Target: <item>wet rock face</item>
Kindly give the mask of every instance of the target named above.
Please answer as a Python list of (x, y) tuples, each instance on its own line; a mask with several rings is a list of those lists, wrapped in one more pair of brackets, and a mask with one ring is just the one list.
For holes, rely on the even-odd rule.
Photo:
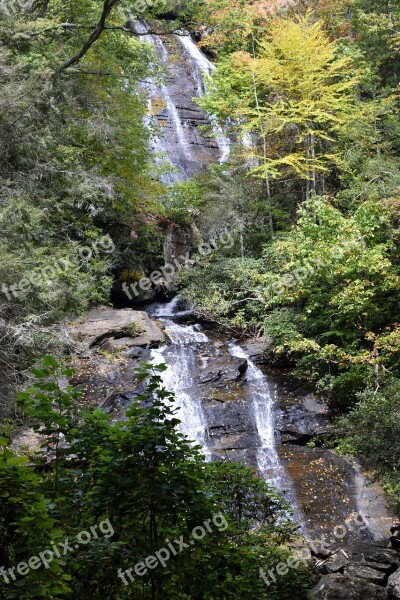
[(226, 390), (227, 385), (240, 381), (246, 373), (248, 366), (247, 359), (233, 357), (225, 351), (217, 350), (216, 354), (213, 352), (207, 357), (203, 355), (202, 360), (202, 364), (197, 375), (198, 384), (214, 384), (215, 389), (220, 390)]
[(208, 344), (199, 355), (199, 360), (195, 376), (198, 392), (201, 396), (203, 409), (207, 420), (209, 440), (209, 448), (216, 459), (239, 461), (249, 466), (256, 466), (256, 453), (259, 441), (254, 418), (245, 393), (244, 383), (248, 366), (247, 360), (231, 356), (226, 346), (217, 342), (213, 344)]
[(400, 598), (400, 569), (399, 569), (389, 577), (388, 583), (388, 587), (389, 593), (390, 593), (392, 598), (399, 600)]
[[(168, 110), (168, 101), (161, 87), (153, 101), (153, 108), (159, 128), (161, 143), (153, 148), (157, 152), (163, 150), (167, 154), (167, 158), (177, 170), (180, 179), (187, 179), (202, 171), (207, 164), (218, 163), (221, 157), (221, 152), (215, 139), (211, 133), (206, 133), (200, 128), (211, 128), (210, 122), (204, 111), (192, 99), (199, 96), (199, 83), (196, 77), (193, 64), (179, 39), (170, 35), (161, 39), (165, 49), (164, 60), (167, 70), (167, 79), (165, 83), (168, 93), (169, 99), (176, 111), (174, 120), (174, 113)], [(180, 132), (176, 129), (176, 117), (179, 118), (182, 128)]]
[[(327, 413), (323, 404), (308, 407), (303, 398), (298, 405), (281, 412), (277, 420), (277, 427), (281, 434), (281, 439), (282, 443), (293, 443), (303, 445), (310, 441), (314, 438), (325, 434), (328, 428)], [(322, 412), (315, 412), (315, 409), (319, 411)]]
[(250, 358), (255, 364), (268, 364), (268, 354), (272, 347), (273, 342), (272, 338), (266, 337), (261, 338), (256, 338), (245, 341), (244, 347)]
[[(193, 240), (193, 232), (191, 228), (171, 226), (168, 230), (164, 244), (164, 256), (166, 264), (173, 263), (175, 258), (180, 259), (180, 257), (185, 257), (187, 254), (192, 252)], [(182, 259), (178, 262), (183, 263)]]
[(333, 574), (324, 576), (316, 587), (312, 590), (311, 597), (315, 600), (388, 600), (389, 596), (386, 590), (379, 586), (366, 580), (357, 578), (353, 579), (345, 575), (339, 574)]
[(281, 440), (283, 444), (291, 443), (292, 444), (305, 445), (310, 441), (319, 436), (323, 436), (327, 432), (330, 419), (330, 413), (328, 405), (318, 398), (308, 389), (303, 387), (302, 383), (291, 376), (276, 376), (275, 381), (278, 392), (278, 408), (276, 417), (277, 421), (277, 428), (281, 435)]

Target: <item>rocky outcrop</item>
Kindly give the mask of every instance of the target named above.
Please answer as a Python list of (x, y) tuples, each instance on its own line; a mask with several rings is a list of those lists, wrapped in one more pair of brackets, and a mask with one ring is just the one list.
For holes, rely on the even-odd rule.
[(245, 342), (244, 347), (250, 358), (254, 363), (259, 364), (268, 364), (268, 355), (272, 348), (273, 342), (272, 338), (268, 337), (262, 337), (260, 338), (256, 338), (250, 339)]
[(335, 553), (328, 558), (321, 564), (320, 568), (323, 573), (328, 574), (332, 574), (340, 571), (346, 566), (350, 565), (350, 560), (349, 556), (345, 551), (341, 549), (341, 550)]
[(175, 258), (185, 257), (187, 253), (191, 253), (193, 245), (193, 232), (191, 228), (182, 226), (179, 227), (175, 226), (169, 226), (164, 243), (164, 256), (165, 264), (173, 263)]
[(388, 590), (392, 598), (399, 600), (400, 598), (400, 569), (399, 569), (389, 577), (388, 584)]
[(38, 452), (42, 445), (42, 439), (40, 435), (31, 428), (24, 428), (13, 436), (10, 446), (13, 450), (19, 454), (26, 454), (31, 456)]
[(215, 340), (216, 342), (204, 345), (200, 353), (195, 375), (196, 385), (196, 392), (200, 395), (207, 422), (209, 439), (207, 445), (215, 458), (242, 462), (250, 466), (256, 466), (256, 453), (259, 440), (251, 408), (245, 393), (244, 385), (248, 364), (246, 359), (234, 357), (230, 354), (225, 344)]
[(165, 265), (174, 265), (174, 269), (169, 269), (168, 274), (168, 279), (161, 279), (157, 282), (156, 289), (156, 293), (166, 296), (171, 295), (175, 288), (175, 281), (180, 268), (177, 264), (184, 265), (186, 260), (191, 256), (193, 248), (193, 242), (194, 234), (191, 228), (183, 226), (178, 227), (172, 225), (168, 228), (164, 244), (164, 257)]
[(324, 576), (317, 586), (312, 590), (311, 597), (315, 600), (388, 600), (388, 594), (386, 590), (379, 586), (363, 579), (352, 579), (346, 575), (336, 574)]
[(394, 595), (400, 591), (400, 583), (399, 556), (396, 551), (372, 544), (360, 544), (330, 550), (330, 556), (318, 561), (316, 570), (325, 574), (319, 583), (312, 591), (311, 597), (317, 600), (388, 600), (400, 598), (400, 592), (398, 596)]
[(221, 388), (225, 390), (227, 385), (238, 381), (243, 377), (247, 370), (248, 366), (247, 360), (245, 359), (233, 357), (222, 352), (218, 355), (214, 356), (212, 362), (203, 363), (203, 366), (198, 375), (198, 383), (202, 385), (210, 383), (213, 383), (217, 389)]
[(96, 347), (105, 349), (111, 352), (117, 352), (134, 347), (151, 348), (157, 347), (167, 342), (168, 338), (162, 330), (162, 326), (157, 325), (145, 312), (128, 309), (117, 310), (106, 307), (101, 307), (87, 313), (80, 321), (69, 324), (68, 329), (70, 335), (74, 341), (78, 350), (83, 352)]
[(328, 428), (328, 420), (329, 410), (327, 405), (311, 393), (304, 396), (299, 395), (297, 398), (297, 403), (282, 410), (278, 416), (277, 425), (281, 435), (282, 443), (288, 443), (305, 444), (313, 439), (326, 433)]
[(82, 403), (100, 406), (117, 418), (122, 418), (125, 410), (135, 396), (142, 391), (142, 384), (134, 374), (139, 362), (149, 360), (151, 349), (170, 342), (163, 329), (163, 324), (151, 319), (145, 312), (128, 309), (118, 310), (101, 307), (88, 313), (78, 321), (67, 325), (67, 329), (76, 350), (70, 360), (70, 365), (76, 372), (71, 382), (83, 391)]

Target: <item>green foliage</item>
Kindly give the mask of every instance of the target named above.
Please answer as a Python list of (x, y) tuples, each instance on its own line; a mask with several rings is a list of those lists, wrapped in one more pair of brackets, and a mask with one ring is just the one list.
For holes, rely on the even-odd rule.
[(143, 118), (147, 110), (147, 100), (136, 84), (151, 73), (161, 71), (156, 64), (149, 65), (151, 50), (146, 42), (121, 30), (126, 21), (127, 2), (116, 2), (100, 37), (78, 61), (66, 69), (61, 67), (87, 43), (91, 29), (99, 20), (104, 3), (97, 0), (34, 2), (31, 10), (15, 10), (9, 17), (6, 10), (0, 13), (1, 61), (0, 78), (2, 89), (0, 104), (0, 225), (2, 232), (0, 255), (0, 273), (2, 284), (0, 294), (2, 349), (5, 382), (0, 407), (0, 419), (13, 413), (12, 395), (35, 357), (65, 348), (65, 342), (54, 324), (68, 315), (82, 313), (95, 305), (109, 302), (114, 272), (126, 269), (145, 269), (153, 263), (159, 264), (162, 230), (160, 223), (165, 211), (158, 200), (164, 187), (152, 179), (148, 141), (152, 133), (145, 127)]
[[(400, 336), (398, 317), (400, 274), (398, 207), (400, 131), (398, 123), (399, 10), (380, 0), (355, 0), (346, 12), (347, 3), (329, 0), (297, 5), (284, 18), (274, 15), (274, 2), (255, 0), (197, 0), (150, 7), (146, 15), (166, 17), (170, 27), (202, 28), (202, 42), (221, 59), (200, 105), (229, 125), (229, 132), (239, 143), (228, 164), (210, 167), (204, 175), (167, 190), (157, 182), (148, 143), (153, 133), (144, 125), (148, 102), (137, 83), (161, 72), (149, 45), (123, 29), (131, 3), (126, 0), (109, 3), (106, 27), (92, 45), (88, 43), (105, 5), (101, 0), (38, 1), (28, 10), (0, 15), (0, 82), (0, 225), (3, 237), (0, 251), (2, 364), (1, 431), (10, 435), (16, 418), (27, 420), (44, 436), (48, 452), (26, 461), (1, 442), (0, 565), (12, 566), (66, 535), (71, 537), (108, 517), (116, 530), (113, 538), (101, 538), (52, 564), (49, 571), (35, 570), (9, 587), (0, 579), (1, 597), (166, 598), (206, 600), (306, 598), (306, 573), (297, 570), (267, 589), (258, 574), (286, 557), (293, 538), (285, 502), (250, 470), (230, 464), (209, 464), (176, 429), (178, 422), (173, 396), (162, 387), (158, 369), (138, 375), (149, 384), (128, 410), (124, 421), (114, 423), (100, 410), (85, 412), (78, 405), (79, 393), (61, 382), (69, 373), (50, 353), (61, 353), (67, 343), (53, 323), (109, 299), (114, 274), (143, 274), (160, 264), (164, 224), (193, 225), (205, 241), (226, 226), (234, 239), (233, 247), (219, 248), (180, 274), (185, 296), (196, 303), (198, 310), (232, 330), (272, 336), (275, 362), (284, 359), (348, 414), (338, 422), (338, 448), (359, 455), (386, 480), (387, 487), (398, 499)], [(164, 569), (151, 570), (126, 588), (117, 577), (117, 568), (128, 569), (165, 545), (165, 540), (183, 536), (220, 511), (229, 527), (212, 531), (192, 548), (173, 558)], [(47, 353), (29, 389), (21, 393), (18, 413), (10, 400), (34, 359)]]
[[(259, 576), (259, 569), (271, 567), (289, 556), (289, 546), (295, 541), (288, 505), (276, 492), (244, 466), (220, 463), (206, 463), (198, 448), (177, 431), (178, 420), (174, 396), (163, 387), (159, 373), (167, 367), (144, 365), (137, 375), (147, 386), (127, 410), (125, 421), (113, 422), (102, 410), (80, 411), (73, 424), (70, 420), (70, 411), (76, 404), (77, 392), (71, 388), (62, 389), (54, 378), (60, 367), (52, 357), (45, 357), (42, 368), (34, 370), (36, 380), (32, 388), (19, 396), (30, 416), (35, 412), (46, 429), (40, 432), (50, 436), (46, 443), (52, 458), (51, 466), (39, 477), (30, 472), (24, 461), (14, 463), (20, 477), (26, 477), (45, 492), (57, 490), (50, 505), (52, 517), (48, 524), (55, 530), (62, 529), (71, 540), (80, 532), (106, 519), (110, 519), (114, 535), (93, 540), (89, 546), (76, 549), (63, 558), (63, 577), (69, 580), (70, 595), (79, 598), (119, 597), (124, 598), (195, 598), (199, 600), (246, 598), (284, 599), (288, 595), (299, 600), (306, 598), (307, 576), (301, 569), (295, 570), (268, 590)], [(124, 572), (166, 546), (166, 540), (183, 539), (188, 542), (193, 529), (212, 519), (217, 513), (221, 516), (202, 539), (170, 559), (165, 568), (157, 567), (126, 587), (116, 574), (119, 568)], [(57, 452), (60, 431), (65, 441), (63, 453)], [(41, 539), (33, 530), (32, 538), (34, 552)]]
[(388, 378), (382, 382), (382, 386), (378, 390), (368, 386), (358, 397), (358, 402), (349, 414), (343, 417), (337, 422), (336, 431), (337, 442), (339, 449), (362, 457), (368, 466), (376, 471), (385, 479), (398, 511), (400, 507), (399, 480), (400, 446), (398, 435), (400, 424), (400, 386), (398, 378)]
[(259, 165), (253, 168), (252, 173), (263, 178), (278, 179), (286, 174), (293, 175), (307, 181), (308, 197), (311, 181), (313, 192), (317, 191), (317, 175), (326, 174), (341, 158), (339, 150), (334, 144), (337, 133), (349, 121), (355, 121), (354, 88), (358, 81), (356, 76), (348, 76), (355, 69), (349, 56), (340, 55), (337, 42), (331, 42), (319, 22), (314, 22), (311, 13), (297, 19), (277, 18), (269, 26), (267, 40), (260, 41), (257, 48), (257, 56), (246, 53), (236, 53), (226, 59), (212, 80), (209, 94), (198, 103), (211, 112), (225, 117), (234, 118), (242, 135), (251, 132), (259, 137), (260, 149), (255, 150)]
[(49, 546), (52, 541), (58, 541), (61, 536), (57, 524), (49, 513), (48, 502), (41, 491), (40, 477), (35, 474), (27, 458), (19, 456), (7, 447), (7, 440), (0, 438), (0, 478), (1, 482), (0, 495), (0, 566), (5, 568), (7, 574), (0, 577), (0, 594), (2, 598), (10, 600), (21, 596), (28, 599), (41, 598), (51, 599), (65, 595), (70, 589), (68, 585), (69, 578), (63, 571), (60, 561), (56, 559), (50, 566), (49, 570), (30, 570), (26, 576), (22, 577), (14, 571), (16, 582), (6, 570), (27, 561)]
[[(393, 228), (396, 203), (392, 200), (378, 206), (374, 201), (363, 202), (351, 216), (345, 216), (326, 198), (315, 197), (300, 206), (297, 225), (289, 232), (265, 248), (263, 258), (256, 260), (225, 259), (220, 256), (200, 264), (189, 272), (183, 272), (183, 283), (187, 286), (186, 295), (197, 302), (200, 310), (222, 322), (273, 337), (276, 354), (288, 354), (297, 362), (303, 373), (312, 379), (324, 379), (321, 389), (339, 392), (341, 386), (346, 385), (348, 403), (359, 389), (361, 374), (370, 366), (380, 368), (396, 367), (398, 353), (397, 327), (392, 327), (381, 333), (387, 323), (395, 322), (397, 311), (399, 279), (398, 264), (393, 245)], [(208, 284), (200, 292), (195, 287), (199, 277)], [(342, 378), (335, 383), (328, 383), (329, 376)], [(350, 367), (352, 375), (344, 373)]]
[(71, 369), (62, 368), (59, 362), (53, 356), (45, 356), (41, 365), (31, 371), (35, 379), (33, 386), (18, 394), (18, 400), (23, 406), (25, 414), (34, 419), (33, 428), (46, 436), (46, 440), (49, 444), (54, 446), (57, 452), (61, 438), (67, 436), (76, 423), (77, 401), (79, 397), (79, 391), (71, 386), (61, 387), (60, 378), (69, 377), (74, 373)]

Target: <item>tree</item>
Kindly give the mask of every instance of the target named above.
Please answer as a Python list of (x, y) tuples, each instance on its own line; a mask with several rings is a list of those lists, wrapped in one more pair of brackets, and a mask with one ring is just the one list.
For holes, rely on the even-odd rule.
[(37, 356), (64, 351), (66, 339), (55, 324), (67, 314), (83, 312), (93, 305), (108, 302), (115, 270), (144, 269), (151, 262), (159, 263), (162, 229), (160, 222), (166, 213), (158, 200), (164, 187), (152, 179), (150, 167), (149, 131), (143, 123), (148, 103), (136, 83), (150, 74), (149, 55), (151, 51), (143, 39), (130, 34), (125, 27), (126, 14), (115, 6), (107, 21), (106, 28), (78, 63), (57, 72), (59, 68), (82, 48), (99, 19), (103, 2), (92, 0), (64, 2), (55, 0), (50, 2), (35, 2), (29, 11), (19, 10), (16, 2), (13, 14), (0, 13), (1, 61), (0, 79), (2, 88), (0, 103), (0, 225), (2, 232), (0, 255), (1, 364), (4, 371), (0, 405), (0, 417), (16, 417), (12, 395)]
[[(70, 590), (68, 585), (69, 577), (63, 573), (61, 561), (56, 558), (49, 566), (48, 570), (32, 568), (23, 576), (15, 570), (20, 563), (27, 564), (28, 560), (47, 548), (51, 547), (51, 543), (61, 539), (61, 531), (50, 514), (49, 502), (41, 490), (40, 477), (34, 473), (27, 457), (19, 456), (7, 447), (7, 440), (0, 437), (0, 568), (0, 597), (5, 600), (20, 597), (30, 599), (41, 598), (50, 600), (56, 597), (65, 596)], [(8, 569), (14, 568), (12, 575)]]
[[(60, 527), (71, 540), (84, 530), (108, 518), (115, 534), (109, 538), (92, 539), (90, 546), (75, 549), (64, 558), (64, 572), (69, 579), (70, 593), (79, 598), (119, 597), (158, 600), (177, 597), (198, 600), (233, 600), (238, 597), (249, 599), (285, 598), (289, 595), (296, 600), (305, 600), (307, 586), (305, 574), (300, 566), (268, 589), (259, 576), (259, 569), (271, 567), (290, 556), (290, 544), (295, 538), (287, 504), (279, 494), (245, 466), (206, 463), (198, 448), (177, 431), (178, 420), (173, 395), (164, 388), (159, 373), (167, 367), (144, 365), (137, 376), (146, 382), (143, 393), (136, 397), (127, 411), (125, 420), (114, 424), (102, 410), (81, 411), (75, 427), (66, 427), (71, 403), (76, 399), (76, 391), (69, 389), (57, 391), (52, 369), (56, 369), (56, 362), (48, 357), (45, 361), (47, 371), (36, 369), (37, 383), (20, 397), (31, 415), (36, 407), (47, 432), (56, 433), (49, 449), (52, 460), (41, 473), (42, 492), (58, 489), (51, 505), (54, 527)], [(126, 571), (177, 540), (183, 541), (182, 551), (171, 552), (164, 565), (148, 570), (140, 577), (134, 573), (130, 578)], [(64, 452), (55, 456), (60, 430), (65, 434)], [(210, 527), (197, 539), (192, 533), (207, 522)], [(61, 408), (55, 412), (54, 398)], [(46, 372), (50, 379), (46, 388)]]
[[(230, 100), (227, 91), (232, 96), (240, 85), (240, 99), (233, 107), (230, 116), (234, 118), (242, 135), (251, 132), (259, 137), (262, 150), (257, 153), (259, 165), (251, 171), (254, 175), (269, 179), (277, 179), (291, 173), (306, 182), (306, 198), (310, 197), (311, 191), (316, 192), (324, 189), (324, 175), (341, 162), (340, 150), (335, 144), (339, 131), (357, 115), (354, 92), (357, 81), (351, 60), (348, 56), (340, 56), (338, 43), (330, 41), (319, 22), (313, 22), (311, 12), (304, 17), (299, 17), (295, 20), (278, 17), (268, 26), (267, 39), (258, 43), (253, 56), (244, 52), (235, 54), (224, 62), (222, 67), (215, 73), (209, 95), (200, 104), (216, 113), (221, 105), (220, 115), (224, 113)], [(234, 74), (228, 82), (222, 81), (229, 69)]]

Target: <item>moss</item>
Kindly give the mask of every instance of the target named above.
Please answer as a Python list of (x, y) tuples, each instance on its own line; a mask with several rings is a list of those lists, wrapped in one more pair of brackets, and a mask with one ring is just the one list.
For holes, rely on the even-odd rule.
[(127, 325), (124, 330), (129, 337), (133, 337), (134, 338), (140, 335), (144, 332), (143, 328), (142, 328), (135, 323), (130, 323), (132, 324)]

